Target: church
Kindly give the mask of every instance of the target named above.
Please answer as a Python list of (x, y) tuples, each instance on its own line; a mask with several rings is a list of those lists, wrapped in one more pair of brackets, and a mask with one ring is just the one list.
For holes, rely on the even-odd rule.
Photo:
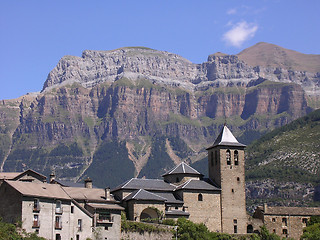
[(227, 233), (232, 234), (247, 234), (247, 222), (245, 188), (245, 174), (244, 151), (245, 145), (238, 142), (226, 125), (222, 130), (212, 146), (207, 148), (208, 154), (208, 165), (209, 179), (204, 179), (202, 174), (183, 162), (162, 175), (163, 179), (143, 179), (133, 178), (121, 184), (111, 191), (116, 200), (118, 200), (125, 209), (129, 220), (140, 221), (159, 218), (176, 219), (180, 217), (184, 217), (196, 223), (204, 223), (210, 231)]

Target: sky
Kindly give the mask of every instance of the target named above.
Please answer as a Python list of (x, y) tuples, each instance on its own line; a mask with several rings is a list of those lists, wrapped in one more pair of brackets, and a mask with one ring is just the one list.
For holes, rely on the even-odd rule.
[(194, 63), (201, 63), (207, 60), (208, 55), (218, 52), (230, 54), (236, 54), (249, 47), (259, 42), (266, 42), (307, 54), (320, 54), (320, 0), (314, 0), (216, 0), (122, 0), (112, 1), (102, 0), (0, 0), (0, 99), (13, 99), (31, 92), (36, 92), (41, 90), (49, 72), (55, 67), (60, 59), (66, 55), (80, 56), (84, 50), (110, 50), (122, 47), (137, 46), (142, 46), (178, 54)]

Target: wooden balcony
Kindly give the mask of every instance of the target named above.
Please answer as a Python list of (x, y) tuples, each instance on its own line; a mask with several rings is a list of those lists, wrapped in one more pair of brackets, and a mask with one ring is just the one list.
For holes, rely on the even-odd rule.
[(111, 225), (114, 221), (114, 217), (112, 216), (113, 217), (103, 218), (97, 218), (96, 221), (97, 223), (102, 224), (110, 224), (111, 222)]

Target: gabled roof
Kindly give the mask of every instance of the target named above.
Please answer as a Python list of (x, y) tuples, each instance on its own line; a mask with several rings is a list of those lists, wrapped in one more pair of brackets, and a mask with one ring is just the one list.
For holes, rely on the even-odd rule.
[(135, 190), (141, 189), (159, 191), (172, 191), (176, 188), (174, 186), (162, 180), (158, 179), (143, 179), (133, 178), (129, 180), (120, 185), (111, 191), (112, 192), (122, 189)]
[(219, 135), (212, 146), (206, 149), (208, 150), (216, 146), (232, 146), (245, 147), (246, 145), (239, 143), (227, 126), (225, 125), (221, 131)]
[(165, 198), (166, 199), (166, 203), (181, 204), (183, 204), (183, 201), (177, 198), (173, 193), (165, 192), (157, 192), (156, 194), (161, 197)]
[(180, 189), (189, 190), (199, 190), (216, 191), (220, 191), (220, 189), (215, 186), (212, 185), (206, 182), (201, 180), (191, 179), (178, 186), (176, 190), (182, 190)]
[(198, 172), (198, 171), (191, 167), (187, 164), (185, 162), (181, 162), (181, 163), (170, 170), (166, 173), (161, 176), (163, 177), (169, 175), (181, 174), (192, 175), (197, 175), (202, 176), (204, 175)]
[(24, 196), (49, 198), (52, 199), (52, 198), (59, 199), (64, 199), (71, 200), (70, 196), (62, 189), (60, 185), (43, 183), (22, 182), (20, 181), (5, 181), (5, 184), (6, 183), (15, 189)]
[(39, 176), (43, 181), (46, 180), (46, 176), (43, 175), (31, 169), (29, 169), (23, 172), (0, 172), (0, 179), (7, 180), (17, 180), (23, 176), (29, 173), (34, 173), (34, 174)]
[(166, 199), (154, 193), (147, 191), (143, 189), (140, 189), (133, 192), (123, 199), (124, 201), (135, 200), (140, 200), (157, 201), (161, 201), (165, 202), (166, 200)]

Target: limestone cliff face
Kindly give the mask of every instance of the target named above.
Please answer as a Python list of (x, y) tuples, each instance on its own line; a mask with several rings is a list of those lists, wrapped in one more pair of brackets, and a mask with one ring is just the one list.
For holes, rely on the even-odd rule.
[[(62, 58), (57, 65), (49, 74), (40, 95), (4, 102), (0, 105), (1, 157), (2, 169), (9, 171), (20, 171), (29, 167), (47, 174), (55, 167), (58, 176), (66, 179), (77, 180), (87, 176), (102, 182), (96, 184), (102, 186), (120, 183), (117, 177), (122, 171), (127, 170), (122, 175), (124, 179), (136, 176), (158, 177), (161, 173), (179, 161), (195, 162), (205, 157), (205, 148), (213, 142), (225, 120), (236, 136), (246, 143), (258, 137), (261, 133), (283, 125), (309, 112), (307, 96), (303, 85), (284, 74), (250, 66), (235, 56), (219, 54), (210, 55), (207, 62), (200, 64), (194, 64), (175, 54), (142, 48), (124, 48), (111, 51), (84, 51), (82, 57), (67, 56)], [(10, 129), (4, 130), (3, 126), (8, 126), (10, 122)], [(315, 84), (309, 78), (308, 83)]]

